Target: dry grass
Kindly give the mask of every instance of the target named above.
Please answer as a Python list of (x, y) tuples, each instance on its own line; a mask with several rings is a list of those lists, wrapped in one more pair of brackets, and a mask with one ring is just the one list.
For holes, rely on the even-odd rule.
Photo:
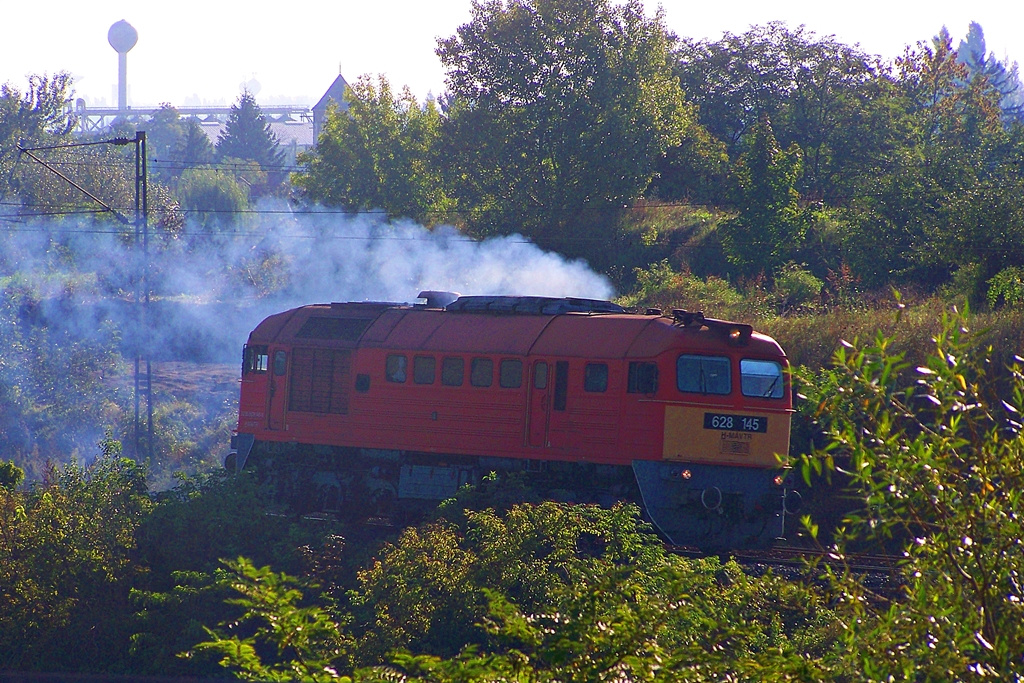
[[(899, 315), (895, 304), (862, 310), (834, 310), (822, 313), (763, 319), (758, 326), (759, 330), (775, 338), (786, 351), (792, 363), (816, 370), (828, 366), (840, 340), (870, 342), (880, 334), (893, 338), (892, 350), (905, 354), (908, 361), (918, 365), (934, 347), (934, 337), (940, 328), (942, 314), (950, 309), (950, 304), (934, 297), (906, 307)], [(978, 346), (992, 348), (991, 361), (999, 368), (1007, 366), (1024, 347), (1024, 312), (1015, 309), (971, 314), (973, 332), (978, 334)]]

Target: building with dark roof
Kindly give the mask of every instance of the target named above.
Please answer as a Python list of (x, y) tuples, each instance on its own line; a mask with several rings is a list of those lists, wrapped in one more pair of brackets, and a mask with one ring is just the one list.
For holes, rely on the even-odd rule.
[(349, 106), (344, 94), (350, 87), (340, 73), (335, 80), (316, 104), (312, 107), (313, 117), (313, 139), (315, 144), (326, 121), (327, 111), (332, 102), (342, 111), (347, 111)]

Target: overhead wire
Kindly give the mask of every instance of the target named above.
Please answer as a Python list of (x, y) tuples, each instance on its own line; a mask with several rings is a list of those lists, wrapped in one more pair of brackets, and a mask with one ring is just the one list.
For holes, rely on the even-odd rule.
[[(700, 208), (708, 210), (722, 210), (721, 205), (687, 201), (660, 201), (656, 204), (638, 204), (628, 205), (616, 202), (599, 203), (577, 206), (548, 207), (536, 206), (513, 210), (480, 208), (432, 209), (411, 208), (409, 212), (427, 216), (484, 216), (488, 214), (530, 217), (629, 211), (645, 211), (660, 208)], [(309, 216), (388, 216), (384, 210), (317, 206), (291, 206), (287, 208), (254, 208), (235, 210), (189, 209), (178, 206), (173, 210), (185, 216), (204, 215)], [(0, 223), (6, 223), (8, 231), (28, 231), (45, 230), (25, 225), (36, 217), (96, 216), (107, 211), (76, 204), (31, 204), (0, 200), (0, 205), (22, 210), (11, 213), (0, 213)], [(247, 162), (225, 161), (196, 163), (152, 158), (149, 163), (158, 171), (201, 169), (238, 173), (255, 169)], [(132, 165), (127, 158), (123, 164), (111, 163), (108, 156), (104, 159), (48, 160), (54, 166), (111, 169)], [(258, 236), (266, 232), (259, 230), (239, 230), (218, 226), (200, 230), (185, 230), (176, 234), (188, 237), (214, 235)], [(978, 184), (961, 188), (961, 192), (974, 193), (1024, 187), (1024, 181), (1018, 178)], [(891, 193), (880, 191), (852, 193), (830, 197), (832, 201), (846, 202), (884, 196)], [(412, 238), (378, 234), (354, 236), (332, 236), (333, 239), (380, 240), (387, 239), (432, 239), (428, 237)], [(109, 144), (109, 139), (91, 142), (62, 144), (36, 148), (40, 150), (55, 150)], [(606, 240), (607, 236), (591, 237), (577, 236), (546, 236), (547, 240), (555, 242), (581, 242)], [(308, 169), (303, 165), (272, 165), (260, 167), (260, 171), (294, 173)], [(79, 232), (101, 234), (123, 234), (123, 229), (91, 228)], [(934, 187), (923, 190), (935, 197), (950, 193), (947, 188)], [(990, 164), (1000, 162), (1019, 165), (1021, 160), (1005, 155), (1003, 159), (990, 160)], [(864, 167), (880, 170), (886, 167), (894, 168), (903, 165), (893, 161), (889, 164), (872, 164)], [(296, 233), (280, 236), (294, 238), (307, 238), (311, 235)], [(134, 207), (115, 207), (127, 213)], [(469, 236), (465, 241), (477, 241)]]

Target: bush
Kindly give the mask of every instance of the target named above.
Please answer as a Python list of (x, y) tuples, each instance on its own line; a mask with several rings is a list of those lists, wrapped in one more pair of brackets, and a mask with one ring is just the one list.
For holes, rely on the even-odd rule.
[(813, 309), (813, 304), (820, 301), (820, 297), (824, 287), (824, 283), (799, 264), (790, 263), (785, 266), (775, 275), (773, 291), (778, 301), (780, 311), (807, 310)]
[(1000, 304), (1012, 308), (1021, 308), (1024, 304), (1024, 268), (1011, 267), (1003, 270), (998, 273), (988, 281), (989, 288), (987, 295), (987, 300), (990, 307), (995, 308)]
[(119, 443), (107, 441), (104, 455), (85, 468), (74, 463), (47, 469), (43, 481), (21, 492), (0, 486), (0, 597), (0, 669), (103, 671), (120, 663), (108, 660), (109, 653), (126, 651), (130, 630), (131, 610), (128, 593), (142, 568), (135, 563), (135, 533), (150, 508), (143, 468), (128, 459), (119, 457)]
[(646, 269), (635, 269), (636, 285), (635, 290), (617, 301), (624, 306), (642, 308), (652, 307), (667, 310), (678, 308), (694, 311), (704, 311), (709, 317), (746, 320), (764, 315), (764, 301), (755, 288), (745, 296), (735, 289), (725, 280), (712, 276), (702, 279), (690, 273), (674, 271), (666, 259)]
[(861, 511), (846, 517), (849, 540), (871, 539), (901, 550), (902, 600), (877, 613), (869, 607), (864, 587), (850, 575), (841, 578), (838, 592), (856, 617), (848, 625), (848, 652), (853, 664), (870, 680), (963, 680), (972, 676), (1019, 680), (1024, 673), (1024, 590), (1020, 578), (1024, 573), (1024, 373), (1019, 363), (1010, 368), (1011, 385), (1007, 390), (990, 362), (992, 349), (979, 343), (967, 313), (944, 313), (930, 353), (918, 365), (893, 350), (893, 338), (880, 333), (872, 344), (843, 346), (835, 355), (836, 368), (816, 412), (828, 427), (829, 446), (803, 461), (804, 474), (833, 470), (839, 457), (852, 486), (865, 503)]
[(469, 643), (483, 644), (484, 632), (479, 625), (487, 613), (487, 602), (481, 590), (487, 588), (499, 591), (527, 610), (539, 609), (550, 603), (551, 595), (561, 587), (583, 579), (589, 565), (601, 560), (634, 564), (641, 558), (655, 559), (662, 554), (656, 538), (642, 527), (635, 507), (620, 507), (608, 511), (594, 506), (570, 505), (547, 502), (536, 505), (515, 505), (503, 517), (492, 510), (468, 511), (463, 528), (443, 521), (403, 532), (396, 544), (385, 546), (371, 566), (359, 573), (359, 589), (352, 593), (359, 662), (373, 664), (398, 647), (452, 657)]
[(839, 670), (839, 622), (818, 590), (772, 575), (750, 577), (735, 563), (712, 558), (693, 560), (667, 555), (658, 539), (639, 520), (636, 507), (602, 508), (545, 503), (515, 506), (503, 516), (490, 511), (469, 512), (464, 528), (440, 522), (405, 531), (395, 545), (386, 546), (359, 577), (359, 587), (352, 592), (353, 615), (330, 615), (300, 598), (303, 582), (242, 561), (231, 563), (233, 588), (242, 596), (230, 602), (247, 610), (244, 617), (223, 622), (196, 651), (213, 650), (225, 656), (221, 663), (249, 679), (278, 680), (277, 671), (315, 681), (339, 675), (351, 651), (365, 668), (352, 671), (354, 681), (424, 681), (521, 680), (554, 681), (815, 680)]
[(249, 208), (249, 191), (246, 185), (236, 179), (233, 175), (221, 171), (191, 168), (183, 172), (177, 186), (177, 195), (184, 210), (194, 216), (199, 223), (208, 228), (233, 224), (242, 212)]

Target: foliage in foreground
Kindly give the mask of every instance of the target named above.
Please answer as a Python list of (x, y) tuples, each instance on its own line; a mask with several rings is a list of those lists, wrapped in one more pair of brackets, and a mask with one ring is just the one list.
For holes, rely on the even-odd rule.
[(880, 610), (869, 607), (864, 587), (850, 577), (844, 577), (842, 593), (856, 618), (849, 634), (857, 666), (869, 680), (957, 680), (971, 677), (1024, 675), (1024, 440), (1024, 377), (1018, 357), (1007, 388), (990, 360), (992, 349), (978, 346), (966, 313), (944, 314), (933, 352), (907, 379), (909, 367), (902, 354), (891, 352), (892, 338), (879, 335), (871, 345), (848, 345), (837, 352), (830, 385), (822, 386), (818, 412), (827, 425), (830, 444), (817, 458), (805, 460), (805, 472), (841, 467), (864, 502), (863, 512), (848, 516), (847, 540), (873, 539), (902, 551), (903, 598)]
[(88, 467), (71, 464), (46, 469), (43, 480), (26, 491), (0, 485), (0, 670), (14, 668), (44, 668), (55, 670), (83, 667), (101, 669), (110, 652), (126, 639), (131, 627), (130, 587), (139, 579), (143, 569), (135, 559), (135, 533), (152, 506), (146, 494), (145, 471), (131, 460), (120, 457), (118, 442), (106, 441), (103, 456)]
[[(839, 631), (835, 619), (817, 590), (773, 576), (750, 577), (734, 563), (722, 564), (717, 559), (689, 560), (666, 555), (655, 537), (640, 524), (635, 507), (611, 509), (546, 503), (515, 506), (504, 516), (489, 510), (468, 513), (463, 527), (441, 522), (405, 531), (395, 544), (385, 546), (371, 565), (359, 573), (358, 585), (337, 601), (339, 586), (321, 585), (321, 599), (302, 602), (301, 581), (240, 561), (229, 564), (246, 618), (223, 623), (195, 652), (217, 651), (225, 664), (247, 680), (280, 680), (280, 676), (326, 681), (345, 671), (359, 680), (459, 680), (588, 681), (619, 677), (638, 681), (718, 679), (721, 675), (776, 671), (800, 678), (819, 674)], [(302, 626), (301, 630), (280, 631), (284, 622)], [(320, 605), (332, 605), (331, 619)]]

